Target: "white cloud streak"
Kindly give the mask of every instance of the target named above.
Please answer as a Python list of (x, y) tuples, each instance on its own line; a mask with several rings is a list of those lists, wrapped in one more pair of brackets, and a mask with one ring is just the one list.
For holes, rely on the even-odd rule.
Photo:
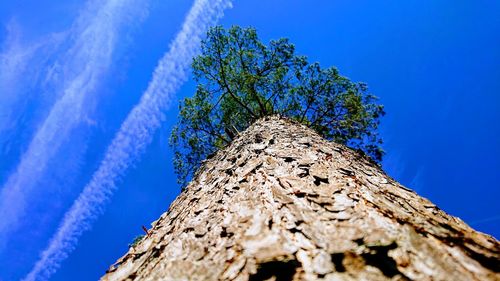
[(22, 42), (22, 30), (14, 19), (6, 25), (7, 37), (3, 43), (2, 50), (0, 54), (0, 87), (1, 91), (0, 98), (0, 148), (2, 151), (10, 139), (12, 133), (19, 130), (19, 120), (26, 109), (26, 105), (34, 96), (33, 89), (39, 76), (43, 75), (45, 66), (49, 65), (49, 59), (51, 55), (59, 46), (63, 40), (67, 39), (65, 33), (53, 33), (40, 39), (30, 43)]
[[(90, 1), (73, 26), (68, 34), (75, 34), (72, 38), (73, 43), (66, 53), (56, 61), (47, 79), (57, 80), (55, 97), (59, 97), (44, 120), (39, 126), (15, 170), (7, 179), (0, 192), (0, 247), (0, 252), (5, 248), (11, 234), (20, 227), (26, 214), (26, 208), (34, 198), (32, 194), (38, 183), (45, 173), (49, 162), (57, 154), (58, 150), (70, 137), (73, 132), (86, 118), (85, 102), (91, 102), (97, 93), (99, 82), (107, 73), (111, 66), (116, 42), (125, 24), (130, 22), (133, 16), (141, 17), (140, 11), (144, 1), (138, 0), (110, 0), (105, 2), (97, 1)], [(47, 189), (59, 187), (53, 186), (43, 186)]]
[(106, 153), (99, 167), (87, 185), (64, 217), (57, 231), (31, 272), (26, 276), (25, 280), (45, 280), (56, 271), (60, 264), (76, 246), (78, 239), (82, 233), (90, 228), (92, 223), (101, 212), (105, 204), (116, 187), (115, 182), (123, 175), (127, 168), (137, 160), (151, 141), (154, 133), (160, 126), (164, 117), (163, 113), (169, 106), (174, 94), (186, 80), (189, 64), (198, 51), (201, 39), (210, 25), (214, 24), (223, 14), (224, 9), (229, 8), (232, 3), (228, 0), (196, 0), (190, 10), (183, 24), (181, 31), (177, 34), (168, 51), (161, 59), (153, 74), (152, 78), (140, 101), (129, 114), (107, 149)]

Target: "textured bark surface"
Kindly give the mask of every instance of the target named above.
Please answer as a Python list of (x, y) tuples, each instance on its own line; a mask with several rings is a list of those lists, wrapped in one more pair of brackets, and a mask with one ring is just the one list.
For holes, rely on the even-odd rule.
[(272, 117), (260, 120), (243, 133), (229, 146), (204, 163), (193, 180), (160, 218), (152, 224), (151, 233), (109, 269), (103, 280), (354, 280), (500, 280), (500, 243), (493, 238), (472, 229), (459, 219), (448, 215), (430, 202), (391, 179), (378, 166), (359, 154), (344, 146), (326, 141), (310, 129), (287, 120)]

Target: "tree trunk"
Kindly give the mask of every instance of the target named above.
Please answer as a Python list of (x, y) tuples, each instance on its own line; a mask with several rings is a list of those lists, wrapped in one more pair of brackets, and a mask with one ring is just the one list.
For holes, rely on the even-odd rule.
[(269, 117), (258, 121), (234, 140), (232, 144), (204, 163), (193, 180), (172, 204), (169, 210), (153, 223), (148, 235), (108, 270), (103, 280), (319, 280), (499, 280), (500, 243), (492, 237), (473, 230), (458, 218), (449, 215), (424, 198), (390, 178), (373, 162), (347, 147), (326, 141), (309, 128), (278, 117)]

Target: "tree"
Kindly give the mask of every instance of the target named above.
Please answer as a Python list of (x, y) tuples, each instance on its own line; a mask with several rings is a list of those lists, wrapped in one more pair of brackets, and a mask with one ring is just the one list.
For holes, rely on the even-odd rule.
[(492, 237), (473, 230), (459, 219), (448, 215), (429, 201), (391, 179), (376, 164), (357, 152), (342, 145), (327, 141), (312, 130), (294, 121), (274, 116), (260, 119), (234, 139), (231, 145), (219, 151), (201, 166), (195, 177), (159, 219), (153, 223), (147, 235), (113, 266), (104, 277), (102, 281), (123, 280), (254, 280), (275, 280), (279, 281), (310, 280), (500, 280), (500, 243)]
[(201, 55), (195, 58), (192, 65), (194, 77), (198, 84), (194, 96), (181, 102), (178, 122), (172, 131), (171, 144), (174, 150), (174, 166), (180, 183), (184, 185), (203, 160), (232, 141), (238, 133), (244, 130), (259, 118), (276, 114), (288, 117), (312, 128), (326, 139), (363, 151), (377, 161), (381, 160), (383, 152), (380, 146), (382, 142), (377, 132), (380, 117), (384, 114), (383, 106), (376, 103), (376, 97), (367, 92), (367, 86), (363, 83), (356, 83), (340, 75), (335, 67), (321, 68), (319, 63), (309, 63), (305, 57), (295, 54), (295, 47), (286, 39), (273, 40), (267, 45), (263, 44), (257, 36), (255, 29), (233, 26), (227, 30), (219, 26), (210, 29), (201, 47)]

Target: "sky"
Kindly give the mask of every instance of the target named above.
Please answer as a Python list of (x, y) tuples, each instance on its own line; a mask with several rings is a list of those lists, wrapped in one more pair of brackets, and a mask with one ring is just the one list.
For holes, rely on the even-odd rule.
[(382, 164), (388, 174), (452, 215), (457, 216), (474, 228), (498, 238), (500, 233), (500, 105), (500, 3), (496, 1), (433, 1), (242, 0), (236, 1), (222, 0), (136, 0), (78, 1), (21, 0), (0, 2), (0, 168), (0, 280), (96, 280), (128, 249), (129, 243), (164, 212), (180, 191), (172, 168), (172, 152), (168, 144), (170, 130), (177, 120), (178, 100), (192, 95), (196, 85), (191, 79), (189, 64), (207, 27), (217, 22), (227, 27), (234, 25), (255, 27), (263, 42), (287, 36), (295, 45), (297, 52), (326, 67), (335, 65), (345, 77), (367, 83), (371, 93), (379, 97), (386, 111), (380, 130), (386, 154)]

